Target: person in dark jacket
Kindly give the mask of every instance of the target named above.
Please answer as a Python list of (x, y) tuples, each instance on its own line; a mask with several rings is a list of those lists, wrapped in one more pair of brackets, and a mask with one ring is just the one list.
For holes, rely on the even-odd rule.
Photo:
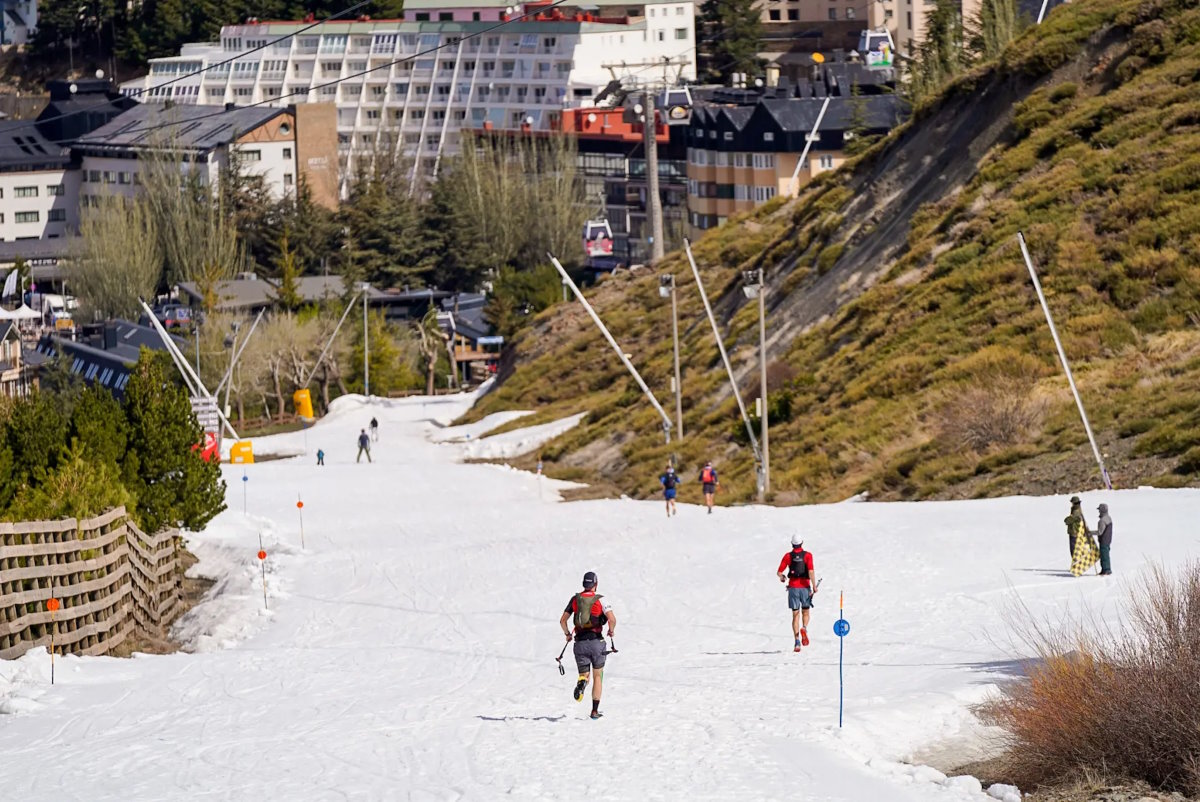
[(1098, 537), (1101, 567), (1100, 575), (1112, 575), (1110, 555), (1113, 527), (1107, 504), (1098, 504), (1099, 517), (1095, 531), (1089, 533)]
[(358, 438), (358, 452), (356, 458), (356, 463), (358, 463), (365, 452), (368, 459), (368, 463), (372, 462), (370, 451), (371, 439), (364, 428)]

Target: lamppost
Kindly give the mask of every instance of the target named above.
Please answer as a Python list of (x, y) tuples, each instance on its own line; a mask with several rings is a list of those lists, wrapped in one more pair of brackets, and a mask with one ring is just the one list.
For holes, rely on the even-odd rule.
[(682, 414), (680, 356), (677, 307), (677, 300), (674, 274), (665, 274), (660, 277), (659, 293), (662, 298), (671, 297), (674, 360), (674, 378), (673, 382), (676, 402), (676, 417), (678, 429), (678, 436), (681, 441), (684, 437), (684, 426)]
[(230, 394), (233, 381), (233, 372), (237, 350), (236, 346), (238, 333), (240, 326), (240, 321), (234, 320), (231, 325), (231, 332), (226, 335), (224, 339), (224, 345), (230, 352), (229, 380), (226, 384), (224, 408), (225, 412), (225, 417), (228, 418), (230, 410)]
[(369, 344), (368, 321), (368, 298), (370, 286), (368, 282), (361, 282), (358, 287), (362, 294), (363, 298), (363, 325), (364, 347), (364, 396), (370, 399), (369, 384)]
[(743, 291), (748, 300), (757, 298), (759, 311), (760, 357), (760, 400), (761, 444), (763, 468), (763, 485), (764, 493), (770, 492), (769, 454), (769, 437), (767, 375), (767, 357), (765, 331), (765, 295), (766, 289), (761, 268), (743, 272)]

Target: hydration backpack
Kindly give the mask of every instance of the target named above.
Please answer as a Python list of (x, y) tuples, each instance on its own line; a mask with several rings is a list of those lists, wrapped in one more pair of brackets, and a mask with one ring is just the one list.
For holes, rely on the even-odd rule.
[(788, 577), (792, 579), (809, 579), (807, 563), (805, 559), (807, 552), (800, 550), (791, 552)]
[(574, 626), (580, 630), (592, 630), (599, 629), (603, 623), (592, 614), (592, 606), (601, 599), (602, 595), (585, 596), (581, 593), (575, 595)]
[(705, 467), (702, 472), (701, 477), (702, 483), (709, 484), (714, 482), (713, 468), (709, 467)]
[(675, 489), (678, 480), (677, 477), (674, 473), (664, 474), (663, 481), (664, 487), (667, 489)]

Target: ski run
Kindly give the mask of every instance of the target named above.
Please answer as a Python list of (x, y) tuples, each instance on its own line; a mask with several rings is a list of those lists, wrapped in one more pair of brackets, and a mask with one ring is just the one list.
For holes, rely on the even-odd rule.
[[(188, 652), (128, 659), (58, 657), (53, 688), (44, 649), (0, 667), (0, 798), (7, 800), (491, 800), (1018, 800), (1018, 791), (942, 772), (983, 755), (993, 734), (973, 717), (972, 707), (1021, 670), (1022, 646), (1008, 633), (1024, 614), (1052, 621), (1084, 611), (1115, 628), (1124, 600), (1155, 562), (1171, 568), (1200, 555), (1200, 491), (1148, 489), (1081, 493), (1088, 522), (1107, 501), (1115, 524), (1112, 577), (1070, 577), (1064, 527), (1068, 496), (963, 502), (851, 503), (790, 508), (720, 507), (706, 516), (693, 475), (681, 486), (679, 515), (665, 518), (661, 499), (561, 502), (563, 483), (496, 465), (463, 463), (467, 456), (511, 456), (573, 426), (578, 418), (488, 437), (491, 426), (520, 426), (512, 414), (458, 430), (443, 428), (469, 407), (472, 396), (364, 401), (351, 395), (310, 430), (255, 441), (256, 454), (295, 455), (248, 466), (224, 466), (230, 508), (188, 542), (215, 587), (175, 628)], [(557, 618), (589, 569), (618, 616), (617, 654), (609, 655), (599, 721), (571, 697), (576, 677), (568, 647), (561, 677), (554, 659), (564, 644)], [(794, 534), (801, 532), (822, 582), (809, 630), (812, 644), (794, 655), (786, 593), (774, 573)], [(838, 728), (838, 640), (833, 633), (840, 590), (845, 593), (845, 724)], [(371, 464), (354, 462), (356, 437), (374, 415), (381, 425)], [(266, 610), (257, 552), (260, 538), (265, 552)], [(303, 499), (304, 549), (296, 500)]]

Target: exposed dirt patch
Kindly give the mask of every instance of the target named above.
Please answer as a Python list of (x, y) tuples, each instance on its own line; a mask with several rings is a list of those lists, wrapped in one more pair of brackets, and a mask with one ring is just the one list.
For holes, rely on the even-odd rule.
[[(176, 620), (199, 603), (215, 583), (211, 580), (197, 577), (188, 577), (186, 572), (199, 561), (190, 551), (181, 548), (180, 561), (180, 571), (184, 572), (181, 599), (176, 616), (164, 625), (167, 631)], [(148, 654), (168, 654), (176, 652), (183, 648), (181, 644), (169, 638), (161, 638), (145, 633), (136, 632), (132, 634), (108, 655), (118, 657), (129, 657), (136, 652)]]

